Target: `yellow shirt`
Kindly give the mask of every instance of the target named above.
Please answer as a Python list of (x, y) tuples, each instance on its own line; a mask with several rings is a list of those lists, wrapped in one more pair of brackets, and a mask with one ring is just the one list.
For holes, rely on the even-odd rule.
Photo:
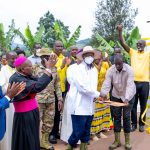
[(67, 66), (65, 66), (62, 70), (61, 68), (64, 57), (65, 58), (61, 53), (57, 58), (58, 60), (56, 64), (57, 69), (60, 79), (61, 91), (64, 92), (65, 92), (65, 86), (66, 74)]
[(150, 60), (150, 51), (144, 52), (146, 51), (140, 52), (137, 50), (130, 49), (130, 52), (129, 52), (131, 59), (131, 65), (134, 71), (134, 80), (136, 81), (145, 82), (149, 82), (149, 76)]

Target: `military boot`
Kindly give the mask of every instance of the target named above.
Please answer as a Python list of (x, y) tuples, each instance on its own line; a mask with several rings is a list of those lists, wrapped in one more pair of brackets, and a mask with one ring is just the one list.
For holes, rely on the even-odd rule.
[(55, 150), (53, 146), (51, 145), (50, 144), (48, 140), (49, 134), (47, 133), (42, 133), (42, 138), (40, 142), (40, 146), (42, 149), (49, 150)]
[(121, 146), (120, 137), (120, 132), (116, 132), (114, 133), (115, 135), (115, 139), (114, 143), (110, 146), (109, 147), (110, 150), (113, 150)]
[(87, 147), (88, 143), (81, 143), (80, 146), (80, 150), (88, 150), (88, 145)]
[(130, 143), (130, 133), (124, 133), (125, 135), (125, 149), (127, 150), (131, 150), (132, 148), (131, 144)]
[(68, 144), (67, 149), (65, 150), (73, 150), (73, 147), (72, 146)]

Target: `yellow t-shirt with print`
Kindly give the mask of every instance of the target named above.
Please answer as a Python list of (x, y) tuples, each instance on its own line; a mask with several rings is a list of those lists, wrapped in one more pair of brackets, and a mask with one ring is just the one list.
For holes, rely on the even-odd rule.
[(146, 51), (140, 52), (137, 50), (130, 49), (130, 52), (129, 52), (131, 59), (131, 65), (133, 69), (134, 73), (134, 79), (135, 81), (144, 82), (149, 82), (149, 76), (150, 60), (150, 51)]

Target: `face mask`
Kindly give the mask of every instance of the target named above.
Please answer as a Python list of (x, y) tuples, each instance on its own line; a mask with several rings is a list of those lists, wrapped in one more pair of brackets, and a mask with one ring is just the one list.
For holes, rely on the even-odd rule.
[(93, 57), (89, 56), (85, 58), (84, 59), (85, 63), (89, 65), (93, 63), (94, 59)]

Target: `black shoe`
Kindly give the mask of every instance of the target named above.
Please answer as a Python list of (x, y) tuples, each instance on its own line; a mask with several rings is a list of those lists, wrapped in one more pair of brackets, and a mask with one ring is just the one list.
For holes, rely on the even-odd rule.
[(131, 127), (131, 132), (134, 132), (137, 128), (137, 126), (133, 125)]
[(49, 142), (52, 144), (57, 144), (57, 140), (55, 136), (51, 135), (49, 137)]
[(55, 150), (55, 149), (52, 145), (49, 150)]
[(142, 125), (140, 126), (139, 127), (139, 132), (144, 132), (144, 126)]

